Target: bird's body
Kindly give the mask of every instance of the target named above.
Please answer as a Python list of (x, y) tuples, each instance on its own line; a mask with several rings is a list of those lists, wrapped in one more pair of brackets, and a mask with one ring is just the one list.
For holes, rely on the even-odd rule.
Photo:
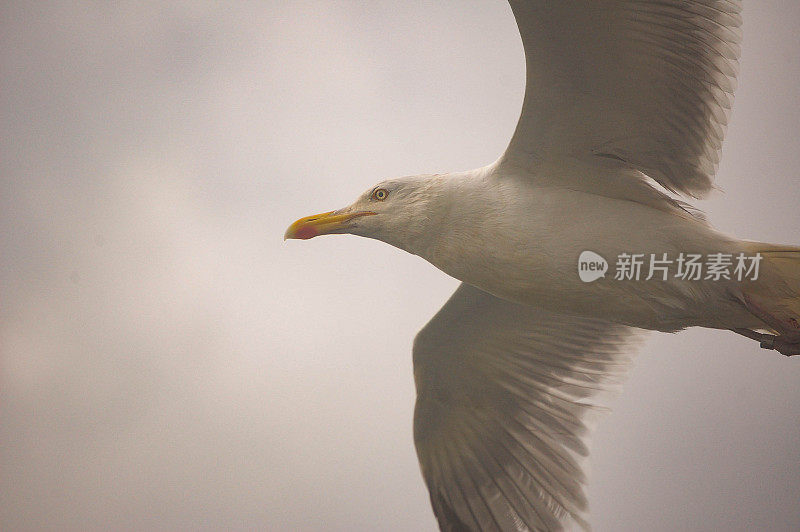
[[(423, 258), (451, 276), (507, 300), (585, 317), (613, 317), (619, 323), (652, 330), (673, 331), (692, 326), (721, 327), (752, 327), (755, 319), (729, 297), (736, 284), (724, 280), (690, 281), (670, 276), (663, 282), (658, 275), (648, 281), (582, 283), (576, 272), (580, 254), (588, 249), (610, 259), (625, 253), (664, 254), (671, 258), (687, 252), (735, 254), (744, 250), (742, 244), (718, 232), (665, 196), (651, 196), (652, 205), (630, 199), (630, 188), (621, 187), (620, 198), (607, 183), (615, 179), (612, 169), (598, 166), (593, 173), (586, 163), (580, 168), (593, 183), (584, 183), (583, 188), (564, 186), (557, 178), (537, 181), (494, 165), (469, 172), (424, 177), (431, 199), (416, 204), (414, 219), (424, 221), (409, 240), (409, 231), (402, 232), (407, 240), (393, 244)], [(575, 175), (576, 166), (559, 170)], [(605, 182), (598, 176), (603, 170), (608, 174)], [(649, 274), (645, 264), (641, 281)], [(553, 168), (543, 168), (546, 173), (560, 171)], [(617, 179), (626, 179), (623, 170)], [(411, 183), (421, 177), (410, 177)]]
[[(800, 354), (800, 248), (742, 241), (715, 231), (695, 210), (674, 195), (698, 197), (710, 191), (732, 102), (739, 56), (741, 2), (737, 0), (509, 0), (521, 33), (527, 64), (527, 84), (522, 113), (508, 150), (493, 164), (473, 171), (384, 180), (344, 209), (300, 219), (289, 227), (285, 237), (307, 239), (321, 234), (349, 233), (377, 239), (422, 257), (463, 284), (416, 338), (413, 352), (416, 387), (415, 442), (436, 517), (443, 530), (553, 530), (576, 524), (586, 527), (581, 457), (586, 455), (587, 418), (603, 394), (623, 378), (639, 330), (675, 331), (693, 326), (734, 330), (786, 355)], [(584, 252), (606, 263), (605, 277), (583, 278), (579, 270)], [(730, 265), (719, 274), (722, 259), (752, 258), (761, 268), (743, 276)], [(718, 262), (696, 275), (680, 275), (685, 255)], [(642, 258), (637, 275), (614, 275), (614, 267), (635, 256)]]

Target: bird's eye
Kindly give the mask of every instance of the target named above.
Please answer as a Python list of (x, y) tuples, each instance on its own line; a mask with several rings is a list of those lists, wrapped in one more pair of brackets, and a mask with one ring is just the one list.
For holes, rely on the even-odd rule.
[(387, 198), (389, 194), (387, 190), (382, 188), (377, 188), (372, 194), (372, 199), (379, 201), (383, 201)]

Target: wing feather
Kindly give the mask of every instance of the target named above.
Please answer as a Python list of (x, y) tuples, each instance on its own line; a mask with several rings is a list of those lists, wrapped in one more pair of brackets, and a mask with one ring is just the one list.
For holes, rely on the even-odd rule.
[(521, 33), (526, 57), (527, 81), (522, 113), (510, 145), (500, 162), (530, 168), (549, 158), (601, 156), (640, 171), (673, 192), (699, 197), (710, 191), (731, 110), (740, 54), (741, 28), (741, 0), (509, 0)]
[(614, 388), (624, 374), (630, 359), (622, 352), (635, 335), (632, 329), (600, 320), (562, 316), (505, 301), (463, 283), (443, 308), (417, 336), (414, 346), (415, 377), (418, 395), (414, 423), (416, 448), (434, 511), (442, 530), (558, 530), (570, 523), (586, 526), (583, 516), (587, 505), (583, 485), (586, 479), (580, 463), (587, 454), (587, 414), (595, 412), (601, 395)]

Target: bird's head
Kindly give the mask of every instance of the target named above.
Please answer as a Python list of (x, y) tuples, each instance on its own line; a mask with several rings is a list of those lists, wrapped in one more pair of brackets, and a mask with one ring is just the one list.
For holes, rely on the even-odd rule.
[(308, 239), (325, 234), (352, 234), (377, 239), (410, 251), (410, 244), (421, 235), (429, 224), (432, 211), (431, 204), (441, 193), (443, 180), (441, 175), (420, 175), (388, 180), (375, 185), (365, 192), (351, 205), (341, 209), (302, 218), (291, 224), (285, 233), (284, 239)]

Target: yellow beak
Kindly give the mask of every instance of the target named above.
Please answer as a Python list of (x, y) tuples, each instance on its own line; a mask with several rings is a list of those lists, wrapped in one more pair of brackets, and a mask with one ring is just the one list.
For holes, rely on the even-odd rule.
[(284, 235), (284, 240), (289, 239), (309, 239), (320, 235), (329, 234), (347, 228), (348, 222), (355, 218), (363, 216), (374, 215), (378, 213), (369, 211), (365, 211), (343, 214), (336, 214), (337, 210), (310, 216), (302, 218), (296, 221), (289, 226)]

